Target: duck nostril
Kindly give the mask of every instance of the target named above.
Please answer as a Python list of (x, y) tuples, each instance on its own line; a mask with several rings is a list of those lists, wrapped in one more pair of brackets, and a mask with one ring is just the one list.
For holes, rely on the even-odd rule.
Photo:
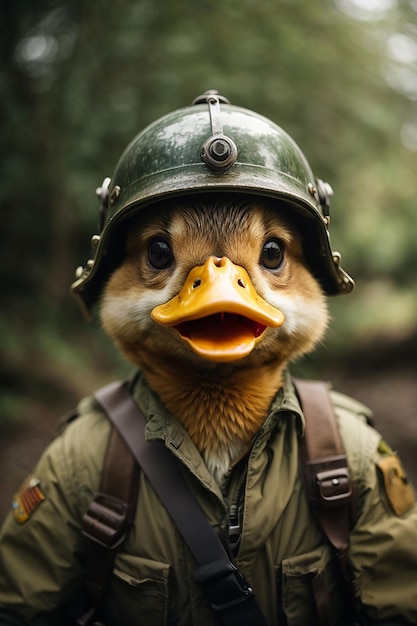
[(201, 284), (201, 279), (196, 279), (193, 284), (193, 289), (194, 289), (200, 286)]
[(245, 288), (246, 288), (246, 285), (242, 278), (239, 278), (237, 282), (240, 287)]
[(225, 257), (213, 257), (213, 261), (215, 266), (218, 267), (224, 267), (227, 261)]

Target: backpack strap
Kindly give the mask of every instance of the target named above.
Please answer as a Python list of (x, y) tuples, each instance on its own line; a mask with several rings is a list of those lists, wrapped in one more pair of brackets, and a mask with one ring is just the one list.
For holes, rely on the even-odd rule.
[(130, 452), (125, 442), (116, 429), (113, 427), (110, 434), (104, 461), (99, 492), (95, 496), (83, 517), (83, 534), (87, 541), (87, 571), (84, 585), (87, 596), (86, 601), (86, 609), (82, 616), (76, 621), (77, 626), (88, 626), (97, 623), (97, 615), (106, 588), (111, 578), (115, 558), (133, 522), (137, 499), (139, 484), (139, 467)]
[(302, 465), (306, 491), (311, 508), (325, 535), (341, 559), (342, 569), (345, 572), (345, 558), (349, 543), (349, 536), (353, 520), (352, 515), (353, 491), (347, 461), (330, 397), (328, 385), (324, 382), (294, 379), (293, 382), (300, 400), (305, 419), (304, 437), (301, 442)]
[[(300, 461), (306, 493), (310, 508), (322, 531), (335, 552), (340, 571), (340, 588), (352, 623), (356, 623), (355, 602), (350, 582), (348, 581), (346, 568), (350, 534), (355, 519), (355, 499), (347, 461), (330, 397), (328, 384), (322, 381), (292, 379), (305, 417), (304, 437), (300, 441)], [(328, 592), (319, 576), (312, 584), (320, 626), (326, 626), (332, 621), (328, 611), (329, 603)]]
[[(115, 556), (133, 520), (137, 498), (139, 475), (139, 463), (176, 524), (199, 564), (193, 575), (207, 596), (213, 609), (225, 626), (268, 626), (258, 606), (248, 583), (230, 560), (222, 544), (194, 499), (173, 457), (160, 440), (147, 442), (144, 438), (145, 419), (124, 384), (119, 382), (107, 386), (97, 391), (95, 397), (113, 424), (104, 463), (100, 489), (84, 517), (83, 532), (88, 541), (88, 568), (86, 585), (94, 605), (77, 622), (78, 626), (88, 626), (95, 623), (97, 610), (113, 568)], [(337, 554), (344, 580), (346, 571), (346, 556), (352, 519), (352, 486), (346, 459), (326, 382), (293, 379), (305, 418), (305, 432), (300, 444), (300, 457), (307, 496), (311, 509), (324, 533)], [(326, 590), (319, 586), (313, 587), (320, 622), (322, 626), (328, 623), (326, 618), (327, 596)]]
[[(124, 383), (116, 382), (95, 392), (95, 397), (106, 413), (130, 451), (129, 455), (136, 460), (147, 477), (179, 530), (194, 556), (198, 566), (192, 575), (200, 586), (208, 599), (213, 610), (224, 626), (269, 626), (256, 601), (252, 590), (243, 575), (229, 558), (222, 543), (194, 498), (175, 458), (160, 440), (147, 442), (144, 435), (146, 420)], [(101, 530), (102, 517), (100, 510), (99, 523), (90, 524), (91, 510), (88, 516), (89, 528), (85, 534), (97, 542), (97, 530)], [(113, 548), (117, 548), (121, 541), (111, 541)], [(113, 497), (110, 501), (110, 509), (114, 514)], [(79, 626), (85, 626), (88, 622), (81, 622)], [(105, 543), (101, 537), (97, 543)], [(115, 499), (120, 504), (120, 499), (118, 495)], [(108, 527), (103, 535), (108, 536)]]

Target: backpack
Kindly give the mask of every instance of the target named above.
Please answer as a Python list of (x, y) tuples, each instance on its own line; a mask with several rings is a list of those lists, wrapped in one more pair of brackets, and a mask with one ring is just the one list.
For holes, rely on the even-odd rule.
[[(88, 599), (87, 609), (77, 621), (77, 626), (102, 626), (96, 616), (108, 582), (111, 576), (116, 555), (124, 540), (133, 521), (137, 498), (140, 470), (145, 473), (167, 509), (199, 564), (193, 576), (202, 589), (223, 626), (268, 626), (248, 583), (232, 561), (223, 545), (208, 522), (184, 481), (176, 463), (162, 441), (146, 442), (144, 436), (146, 420), (133, 399), (125, 383), (117, 382), (97, 390), (95, 397), (113, 424), (105, 457), (100, 487), (83, 518), (83, 534), (87, 540), (88, 559), (85, 587)], [(307, 497), (313, 514), (332, 549), (339, 567), (341, 589), (352, 612), (348, 619), (349, 624), (359, 624), (354, 608), (355, 603), (346, 570), (346, 558), (349, 545), (349, 535), (355, 516), (355, 499), (347, 462), (330, 398), (328, 384), (323, 382), (292, 379), (305, 417), (304, 437), (300, 441), (300, 461)], [(319, 625), (326, 626), (328, 593), (324, 586), (316, 585), (313, 589)]]

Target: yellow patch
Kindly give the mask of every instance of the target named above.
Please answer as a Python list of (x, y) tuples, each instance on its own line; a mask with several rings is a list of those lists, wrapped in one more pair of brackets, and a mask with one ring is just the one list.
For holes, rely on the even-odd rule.
[(395, 454), (391, 447), (389, 445), (385, 440), (381, 439), (378, 448), (378, 452), (380, 452), (382, 454), (392, 455)]
[(395, 514), (399, 516), (403, 515), (413, 507), (415, 501), (413, 491), (410, 485), (409, 480), (397, 455), (395, 453), (380, 460), (377, 464), (383, 475), (386, 494)]
[(22, 524), (28, 520), (33, 512), (45, 498), (45, 497), (40, 487), (40, 480), (33, 478), (26, 483), (14, 497), (12, 503), (12, 508), (15, 519), (20, 524)]

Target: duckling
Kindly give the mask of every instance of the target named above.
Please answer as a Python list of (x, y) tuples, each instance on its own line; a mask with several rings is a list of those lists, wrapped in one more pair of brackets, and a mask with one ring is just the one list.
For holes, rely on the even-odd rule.
[(247, 453), (254, 437), (261, 427), (273, 398), (282, 385), (284, 371), (290, 362), (311, 351), (323, 337), (328, 321), (326, 300), (319, 283), (310, 270), (304, 258), (302, 238), (283, 202), (244, 195), (222, 193), (195, 195), (163, 203), (129, 225), (123, 260), (108, 279), (101, 301), (101, 318), (104, 329), (129, 361), (140, 368), (149, 386), (160, 398), (168, 410), (185, 428), (215, 479), (220, 483), (230, 467)]
[[(314, 390), (301, 407), (286, 371), (290, 364), (320, 343), (328, 322), (325, 295), (349, 294), (355, 286), (329, 241), (331, 186), (315, 177), (301, 150), (284, 130), (260, 114), (232, 105), (225, 97), (210, 89), (187, 107), (169, 113), (142, 130), (125, 149), (113, 173), (97, 191), (100, 199), (99, 232), (91, 237), (92, 256), (78, 268), (72, 290), (88, 319), (98, 303), (103, 326), (124, 356), (140, 370), (128, 387), (153, 427), (145, 430), (145, 440), (156, 438), (183, 473), (191, 494), (235, 563), (190, 549), (189, 535), (176, 520), (183, 514), (203, 552), (211, 551), (194, 506), (178, 495), (176, 480), (164, 482), (174, 501), (166, 508), (146, 470), (128, 480), (133, 461), (123, 446), (123, 437), (139, 442), (143, 433), (135, 431), (136, 411), (128, 412), (130, 432), (112, 429), (107, 418), (126, 417), (126, 406), (119, 396), (120, 384), (110, 385), (111, 409), (100, 401), (108, 388), (82, 401), (63, 433), (51, 444), (13, 502), (13, 511), (2, 528), (0, 582), (0, 623), (53, 624), (85, 604), (83, 581), (94, 594), (77, 623), (145, 624), (251, 624), (379, 622), (416, 624), (417, 509), (414, 494), (397, 455), (365, 421), (370, 411), (352, 399), (330, 391), (319, 398)], [(312, 435), (319, 448), (319, 461), (302, 459)], [(340, 424), (330, 437), (319, 418), (321, 410)], [(124, 542), (122, 529), (124, 515), (135, 518)], [(346, 455), (334, 453), (338, 432)], [(157, 448), (145, 445), (145, 453), (153, 454)], [(114, 541), (105, 556), (102, 549)], [(156, 453), (150, 462), (161, 462)]]

